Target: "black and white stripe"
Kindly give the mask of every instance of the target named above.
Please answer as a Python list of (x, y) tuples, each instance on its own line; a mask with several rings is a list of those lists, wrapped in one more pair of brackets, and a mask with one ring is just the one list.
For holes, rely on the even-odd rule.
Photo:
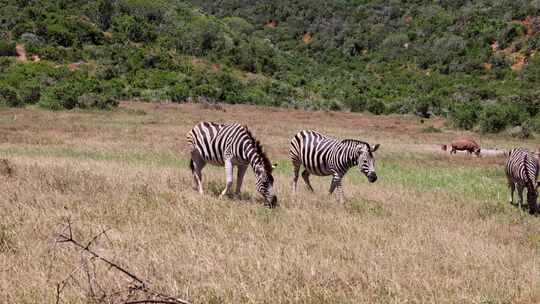
[(506, 174), (510, 191), (510, 203), (513, 204), (514, 191), (517, 186), (518, 193), (518, 204), (521, 210), (521, 205), (523, 202), (523, 192), (524, 188), (527, 188), (527, 200), (529, 208), (529, 213), (534, 214), (537, 209), (538, 186), (539, 162), (535, 155), (525, 148), (519, 147), (509, 151), (506, 163)]
[(372, 147), (367, 143), (362, 141), (351, 139), (347, 139), (341, 140), (332, 138), (315, 131), (303, 130), (296, 134), (291, 141), (289, 154), (294, 168), (293, 190), (296, 194), (297, 182), (299, 175), (300, 166), (304, 166), (305, 170), (302, 172), (302, 176), (309, 190), (313, 191), (309, 178), (310, 174), (321, 176), (333, 175), (329, 192), (332, 193), (337, 188), (340, 201), (343, 201), (343, 193), (341, 185), (342, 178), (351, 167), (358, 166), (359, 170), (367, 177), (370, 182), (374, 182), (378, 179), (375, 170), (375, 160), (373, 154), (379, 147), (378, 144)]
[(247, 127), (236, 123), (226, 124), (222, 124), (211, 122), (201, 122), (194, 127), (187, 135), (187, 140), (190, 146), (191, 158), (190, 167), (192, 171), (196, 186), (202, 195), (203, 192), (201, 171), (207, 163), (219, 166), (224, 166), (226, 170), (227, 185), (221, 194), (221, 196), (229, 194), (233, 179), (233, 167), (238, 166), (236, 191), (236, 195), (240, 194), (243, 178), (247, 168), (250, 164), (254, 171), (256, 176), (256, 186), (257, 190), (265, 199), (267, 204), (272, 207), (277, 204), (277, 199), (273, 192), (273, 186), (272, 165), (263, 150), (261, 145), (252, 135)]

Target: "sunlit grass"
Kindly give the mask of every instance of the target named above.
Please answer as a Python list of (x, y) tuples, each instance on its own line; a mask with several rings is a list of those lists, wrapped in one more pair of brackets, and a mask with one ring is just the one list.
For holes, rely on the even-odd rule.
[[(49, 303), (55, 301), (55, 284), (63, 279), (85, 259), (79, 252), (56, 245), (53, 240), (67, 217), (77, 226), (76, 236), (87, 241), (104, 227), (112, 228), (107, 239), (95, 244), (97, 250), (169, 294), (182, 296), (196, 303), (434, 303), (538, 303), (540, 299), (539, 220), (506, 203), (506, 186), (500, 159), (453, 156), (441, 152), (439, 146), (457, 134), (445, 129), (440, 133), (425, 133), (415, 119), (357, 114), (310, 112), (240, 106), (227, 106), (227, 112), (202, 110), (190, 104), (173, 110), (158, 110), (152, 105), (135, 103), (128, 108), (109, 112), (50, 112), (33, 109), (10, 110), (10, 119), (0, 119), (0, 158), (7, 158), (15, 171), (12, 177), (0, 175), (0, 212), (3, 216), (0, 228), (0, 293), (6, 303)], [(256, 190), (253, 172), (248, 170), (240, 199), (218, 197), (225, 184), (224, 168), (208, 166), (203, 170), (204, 196), (193, 190), (184, 139), (185, 133), (199, 120), (236, 121), (248, 124), (278, 166), (275, 170), (275, 185), (280, 207), (272, 210), (264, 207)], [(345, 137), (359, 137), (383, 144), (377, 155), (378, 182), (371, 184), (353, 167), (344, 179), (345, 204), (340, 204), (334, 195), (327, 195), (331, 177), (312, 177), (315, 193), (307, 192), (300, 178), (297, 197), (291, 194), (292, 168), (287, 154), (290, 137), (301, 128), (310, 128)], [(102, 269), (100, 283), (105, 289), (126, 288), (125, 282), (108, 269)], [(81, 288), (66, 288), (64, 297), (68, 303), (88, 303), (83, 283)], [(513, 139), (492, 137), (489, 144), (511, 145)], [(399, 123), (400, 128), (380, 129)], [(433, 125), (441, 129), (441, 123), (434, 120)]]

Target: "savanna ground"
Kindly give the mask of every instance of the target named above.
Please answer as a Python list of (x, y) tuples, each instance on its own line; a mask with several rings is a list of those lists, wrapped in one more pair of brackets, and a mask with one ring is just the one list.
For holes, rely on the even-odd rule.
[[(54, 243), (68, 217), (72, 220), (77, 238), (87, 242), (102, 229), (111, 228), (107, 235), (91, 247), (150, 282), (160, 291), (199, 303), (426, 303), (540, 303), (540, 219), (521, 212), (508, 204), (501, 156), (477, 158), (461, 154), (451, 157), (437, 147), (462, 133), (446, 129), (442, 120), (427, 120), (422, 124), (416, 117), (317, 112), (227, 105), (225, 112), (201, 108), (197, 105), (165, 105), (125, 103), (117, 110), (109, 112), (50, 112), (37, 109), (0, 109), (0, 158), (8, 159), (14, 173), (0, 175), (0, 294), (3, 303), (51, 303), (55, 301), (55, 285), (76, 268), (91, 263), (95, 292), (111, 292), (129, 285), (129, 281), (66, 244)], [(206, 167), (203, 173), (207, 194), (202, 198), (193, 189), (186, 150), (185, 134), (200, 120), (245, 122), (263, 143), (272, 160), (279, 163), (275, 176), (280, 207), (274, 210), (265, 209), (254, 189), (253, 174), (248, 170), (241, 200), (218, 199), (217, 195), (224, 185), (223, 168)], [(296, 199), (291, 196), (291, 167), (287, 158), (289, 139), (301, 128), (312, 128), (335, 136), (357, 138), (382, 144), (377, 156), (378, 182), (371, 184), (353, 168), (345, 178), (344, 187), (347, 200), (343, 206), (333, 196), (328, 196), (329, 178), (311, 178), (317, 193), (309, 194), (300, 179), (300, 193)], [(86, 274), (77, 274), (77, 281), (67, 286), (62, 294), (66, 303), (87, 303), (88, 290)], [(522, 142), (502, 136), (483, 137), (468, 133), (486, 147), (502, 149), (518, 145), (537, 147), (539, 140)], [(428, 133), (430, 126), (444, 130), (440, 133)]]

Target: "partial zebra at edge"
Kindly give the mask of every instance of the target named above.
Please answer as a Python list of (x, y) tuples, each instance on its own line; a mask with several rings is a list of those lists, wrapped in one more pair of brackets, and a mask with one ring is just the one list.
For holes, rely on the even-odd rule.
[(540, 169), (538, 158), (531, 152), (527, 148), (519, 147), (509, 150), (508, 152), (505, 169), (508, 185), (510, 192), (509, 200), (511, 204), (514, 204), (513, 198), (515, 189), (517, 188), (518, 194), (518, 205), (520, 209), (523, 202), (523, 192), (526, 187), (527, 191), (527, 201), (529, 209), (529, 213), (534, 214), (538, 211), (537, 201), (538, 197), (538, 177)]

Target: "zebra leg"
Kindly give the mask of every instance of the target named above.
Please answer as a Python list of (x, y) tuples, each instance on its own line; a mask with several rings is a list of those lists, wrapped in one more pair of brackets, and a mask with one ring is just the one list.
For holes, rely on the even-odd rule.
[(514, 198), (515, 184), (513, 181), (508, 181), (508, 186), (510, 190), (510, 192), (509, 201), (511, 205), (514, 205), (513, 198)]
[(295, 195), (297, 191), (297, 183), (299, 176), (300, 164), (296, 163), (293, 162), (293, 169), (294, 173), (293, 182), (293, 194)]
[(339, 202), (343, 204), (344, 202), (344, 195), (341, 181), (343, 177), (337, 174), (334, 174), (332, 180), (330, 190), (330, 194), (332, 194), (336, 188)]
[(303, 180), (304, 180), (308, 188), (311, 192), (314, 192), (314, 190), (310, 183), (309, 177), (310, 173), (306, 170), (305, 169), (302, 173)]
[(333, 194), (334, 190), (336, 189), (337, 185), (336, 180), (334, 175), (331, 181), (329, 192), (329, 194)]
[(517, 185), (518, 203), (520, 211), (522, 210), (523, 198), (523, 194), (524, 186), (519, 184)]
[(233, 166), (232, 161), (231, 159), (227, 159), (223, 162), (225, 163), (226, 181), (226, 185), (224, 189), (219, 197), (221, 199), (223, 196), (228, 194), (232, 185), (233, 181)]
[(240, 197), (243, 180), (245, 174), (248, 166), (246, 165), (239, 165), (238, 168), (237, 175), (236, 188), (235, 195), (238, 197)]
[(529, 208), (529, 212), (532, 216), (533, 215), (537, 212), (538, 206), (537, 204), (538, 192), (534, 184), (532, 184), (527, 187), (527, 200)]
[(190, 168), (191, 169), (194, 180), (194, 184), (195, 188), (201, 195), (204, 194), (202, 180), (202, 170), (204, 167), (206, 163), (202, 157), (200, 155), (198, 151), (192, 151), (191, 155)]

